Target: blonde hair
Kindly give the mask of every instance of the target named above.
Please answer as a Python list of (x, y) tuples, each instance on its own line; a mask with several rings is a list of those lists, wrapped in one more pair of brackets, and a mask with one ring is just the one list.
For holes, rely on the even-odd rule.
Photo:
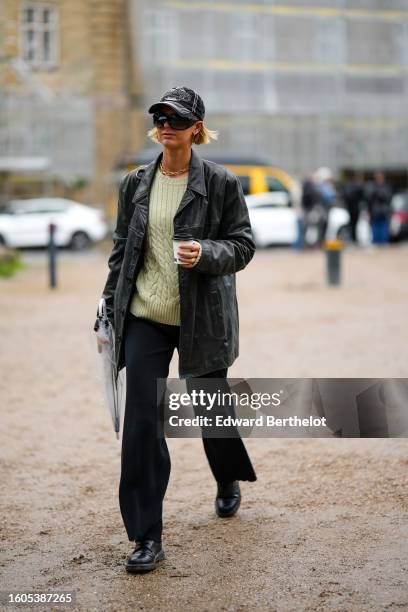
[[(198, 133), (192, 138), (192, 143), (198, 145), (205, 144), (209, 144), (213, 140), (217, 140), (218, 136), (218, 131), (208, 129), (203, 123)], [(161, 144), (158, 138), (158, 132), (156, 127), (154, 127), (147, 132), (147, 135), (153, 142)]]

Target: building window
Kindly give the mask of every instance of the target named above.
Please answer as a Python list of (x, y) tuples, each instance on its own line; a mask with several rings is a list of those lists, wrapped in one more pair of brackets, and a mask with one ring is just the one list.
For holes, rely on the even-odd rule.
[(21, 15), (21, 58), (33, 67), (43, 69), (47, 69), (55, 67), (58, 62), (58, 18), (56, 6), (40, 3), (25, 3), (22, 8)]

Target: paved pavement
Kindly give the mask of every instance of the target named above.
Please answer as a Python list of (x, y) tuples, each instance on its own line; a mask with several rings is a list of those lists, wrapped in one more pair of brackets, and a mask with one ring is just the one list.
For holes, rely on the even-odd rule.
[[(27, 256), (28, 267), (13, 278), (0, 280), (1, 386), (2, 405), (1, 452), (1, 557), (2, 589), (47, 591), (76, 589), (78, 611), (166, 610), (283, 610), (408, 610), (407, 440), (366, 439), (250, 439), (245, 442), (259, 478), (255, 483), (242, 483), (243, 499), (239, 514), (228, 521), (216, 518), (213, 507), (215, 486), (199, 439), (169, 439), (173, 471), (164, 505), (166, 560), (156, 572), (142, 576), (127, 576), (122, 565), (129, 549), (116, 500), (121, 456), (105, 409), (101, 404), (95, 373), (95, 349), (92, 328), (97, 303), (107, 274), (107, 254), (92, 253), (61, 256), (58, 269), (59, 289), (48, 289), (46, 266), (39, 255)], [(407, 377), (408, 347), (406, 328), (408, 295), (407, 244), (380, 250), (351, 249), (344, 253), (342, 287), (326, 287), (324, 253), (318, 252), (297, 253), (286, 249), (258, 251), (247, 269), (238, 274), (241, 339), (240, 355), (228, 373), (234, 377), (290, 377), (328, 376)], [(177, 375), (177, 353), (171, 365), (173, 375)]]

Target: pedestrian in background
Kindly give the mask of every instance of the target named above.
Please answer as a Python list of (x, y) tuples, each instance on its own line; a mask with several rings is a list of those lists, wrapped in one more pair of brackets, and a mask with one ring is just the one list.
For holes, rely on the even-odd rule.
[(317, 245), (319, 234), (319, 230), (318, 226), (320, 214), (319, 212), (320, 200), (320, 195), (315, 183), (311, 177), (307, 177), (303, 180), (302, 187), (301, 207), (302, 209), (302, 231), (303, 229), (302, 243), (309, 247)]
[(342, 197), (350, 216), (350, 228), (351, 238), (354, 243), (358, 243), (357, 230), (357, 225), (364, 200), (365, 190), (363, 176), (361, 173), (354, 173), (350, 180), (346, 181), (341, 190)]
[(335, 183), (333, 174), (330, 168), (324, 167), (320, 167), (315, 173), (313, 178), (317, 188), (320, 197), (319, 208), (320, 213), (319, 226), (319, 245), (323, 246), (326, 235), (329, 220), (330, 208), (335, 205), (338, 197), (337, 189)]
[(374, 181), (369, 184), (366, 189), (366, 198), (372, 230), (372, 238), (374, 244), (386, 244), (389, 240), (389, 226), (391, 214), (391, 208), (392, 190), (385, 180), (385, 174), (381, 171), (377, 171), (374, 176)]
[(306, 178), (303, 182), (302, 195), (302, 206), (304, 221), (304, 242), (310, 246), (322, 246), (326, 236), (330, 208), (335, 202), (337, 198), (337, 192), (335, 187), (332, 173), (330, 169), (325, 167), (321, 167), (310, 177)]
[[(129, 540), (136, 544), (126, 563), (127, 572), (143, 572), (153, 570), (164, 557), (162, 542), (162, 523), (163, 501), (169, 480), (171, 463), (165, 437), (157, 434), (161, 416), (161, 398), (157, 398), (157, 379), (167, 379), (174, 348), (178, 349), (180, 378), (186, 378), (187, 391), (199, 390), (198, 378), (216, 378), (224, 380), (222, 392), (230, 392), (226, 380), (228, 368), (238, 356), (239, 325), (235, 273), (245, 268), (254, 255), (255, 249), (247, 207), (239, 179), (224, 167), (202, 159), (192, 148), (192, 144), (206, 144), (216, 135), (204, 125), (205, 107), (198, 93), (186, 87), (176, 87), (165, 93), (160, 100), (149, 108), (154, 122), (148, 136), (162, 147), (162, 152), (148, 166), (130, 172), (122, 179), (119, 190), (119, 205), (113, 250), (108, 262), (110, 271), (103, 293), (116, 335), (117, 371), (126, 366), (127, 383), (122, 445), (121, 477), (119, 491), (120, 508)], [(203, 437), (204, 449), (217, 485), (215, 508), (217, 515), (223, 518), (232, 516), (237, 512), (241, 499), (239, 480), (256, 481), (256, 475), (242, 440), (237, 430), (235, 437)], [(201, 508), (200, 486), (197, 482), (197, 493), (186, 499), (182, 514)], [(175, 263), (172, 241), (177, 239)]]

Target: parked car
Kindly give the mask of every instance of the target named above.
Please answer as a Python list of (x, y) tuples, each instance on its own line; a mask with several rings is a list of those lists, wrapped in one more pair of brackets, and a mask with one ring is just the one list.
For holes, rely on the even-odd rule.
[[(258, 248), (270, 245), (286, 245), (295, 243), (298, 237), (298, 213), (291, 204), (289, 194), (285, 192), (272, 192), (245, 196), (252, 227), (254, 239)], [(327, 239), (339, 238), (343, 235), (349, 223), (349, 212), (343, 208), (334, 206), (330, 209), (326, 235)]]
[(390, 235), (391, 241), (396, 241), (408, 237), (408, 191), (406, 192), (398, 193), (393, 196), (391, 203)]
[(275, 244), (276, 245), (292, 244), (296, 240), (297, 234), (297, 216), (295, 210), (289, 204), (289, 196), (287, 192), (272, 192), (268, 193), (256, 194), (246, 196), (246, 201), (250, 218), (254, 240), (257, 247), (262, 247)]
[(109, 229), (104, 214), (101, 210), (66, 199), (60, 198), (36, 198), (23, 200), (12, 200), (4, 208), (0, 209), (0, 242), (11, 247), (24, 247), (47, 246), (49, 238), (49, 227), (51, 223), (55, 224), (55, 242), (57, 246), (63, 247), (67, 246), (75, 250), (80, 250), (86, 248), (92, 243), (102, 239), (107, 235)]

